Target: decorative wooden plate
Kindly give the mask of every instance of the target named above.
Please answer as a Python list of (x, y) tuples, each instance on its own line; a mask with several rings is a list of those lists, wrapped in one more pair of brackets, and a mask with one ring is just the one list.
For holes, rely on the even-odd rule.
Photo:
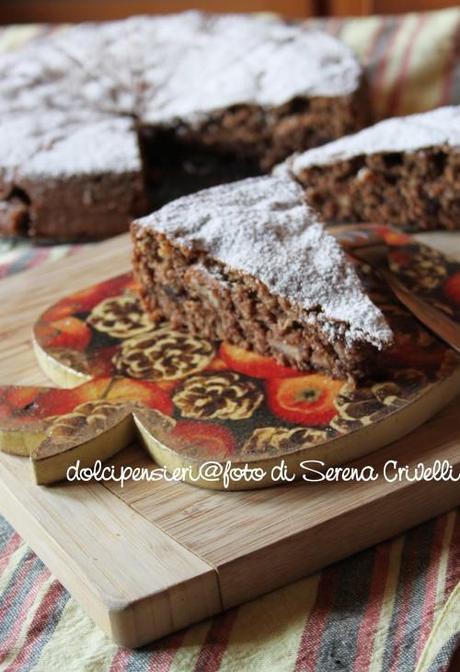
[[(37, 482), (48, 483), (65, 478), (68, 468), (79, 460), (82, 468), (113, 456), (139, 436), (155, 462), (187, 481), (203, 487), (238, 489), (272, 485), (272, 469), (283, 460), (289, 473), (299, 475), (303, 460), (319, 460), (329, 466), (343, 463), (366, 454), (398, 438), (423, 423), (460, 391), (460, 359), (424, 328), (375, 279), (367, 266), (358, 269), (373, 299), (382, 307), (396, 335), (395, 346), (380, 359), (380, 374), (357, 385), (347, 380), (336, 380), (319, 373), (302, 373), (226, 343), (215, 343), (171, 329), (166, 322), (154, 326), (141, 309), (132, 275), (125, 274), (64, 298), (43, 313), (34, 327), (35, 352), (42, 367), (54, 383), (69, 389), (9, 387), (0, 388), (0, 446), (4, 451), (31, 455)], [(428, 247), (387, 229), (375, 228), (391, 247), (391, 264), (394, 271), (457, 320), (460, 315), (460, 265)], [(366, 228), (344, 232), (343, 243), (366, 237)], [(241, 479), (245, 466), (262, 468), (261, 477)]]
[[(433, 471), (440, 462), (450, 464), (456, 475), (460, 467), (458, 399), (412, 434), (349, 465), (355, 470), (373, 468), (378, 480), (349, 482), (345, 479), (315, 483), (293, 482), (282, 487), (218, 493), (162, 478), (148, 482), (128, 477), (123, 486), (119, 481), (63, 482), (48, 488), (37, 487), (29, 476), (30, 460), (0, 452), (0, 510), (99, 626), (122, 646), (139, 646), (305, 576), (442, 513), (460, 504), (458, 481), (413, 478), (421, 468)], [(130, 415), (120, 424), (123, 430), (117, 437), (113, 415), (110, 427), (105, 412), (97, 413), (92, 402), (109, 406), (139, 399), (152, 409), (151, 422), (165, 417), (179, 424), (183, 419), (166, 384), (126, 378), (113, 382), (111, 373), (84, 385), (75, 365), (67, 369), (67, 386), (80, 382), (80, 387), (62, 390), (29, 386), (46, 384), (32, 356), (30, 322), (65, 293), (65, 287), (80, 289), (129, 268), (129, 238), (125, 235), (97, 245), (72, 258), (47, 264), (5, 280), (0, 319), (0, 354), (3, 382), (21, 382), (29, 387), (2, 387), (0, 397), (0, 443), (13, 452), (32, 453), (44, 440), (64, 450), (73, 434), (78, 452), (78, 427), (90, 426), (88, 440), (96, 433), (93, 449), (103, 456), (96, 432), (113, 432), (103, 445), (128, 442), (136, 429)], [(151, 469), (156, 467), (142, 445), (135, 443), (103, 465), (108, 469)], [(426, 365), (427, 375), (436, 391), (443, 385), (447, 396), (449, 376), (436, 378), (436, 347), (427, 343), (423, 353), (430, 352), (431, 366)], [(460, 234), (436, 234), (435, 244), (451, 246), (460, 259)], [(366, 432), (375, 430), (375, 422), (351, 433), (353, 446), (368, 450)], [(409, 473), (391, 482), (384, 477), (387, 463)], [(92, 308), (75, 315), (66, 301), (68, 312), (48, 320), (50, 324), (73, 314), (83, 323)], [(231, 430), (245, 421), (196, 420), (209, 426), (211, 422)], [(54, 330), (68, 339), (55, 347), (68, 348), (69, 329), (62, 323)], [(302, 429), (302, 425), (280, 420), (277, 426)], [(267, 378), (249, 377), (264, 389)], [(357, 419), (370, 416), (365, 402)], [(391, 417), (394, 425), (399, 425), (401, 415), (396, 410)], [(323, 446), (327, 456), (334, 445), (334, 440)], [(69, 348), (77, 353), (91, 350), (82, 346)], [(449, 295), (454, 306), (455, 293), (450, 282)], [(55, 369), (65, 374), (66, 367), (56, 363)], [(63, 420), (57, 427), (53, 413)], [(68, 412), (85, 403), (74, 415)], [(443, 282), (436, 293), (441, 299)], [(297, 465), (300, 456), (291, 453)], [(50, 476), (44, 468), (39, 476)], [(120, 284), (115, 294), (124, 293)], [(346, 459), (343, 447), (339, 458)]]

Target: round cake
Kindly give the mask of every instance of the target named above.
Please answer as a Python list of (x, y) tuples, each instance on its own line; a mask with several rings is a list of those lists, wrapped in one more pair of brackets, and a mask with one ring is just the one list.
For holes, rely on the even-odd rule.
[(129, 220), (176, 197), (211, 185), (266, 172), (293, 152), (316, 146), (360, 129), (367, 121), (367, 108), (362, 96), (363, 73), (352, 51), (328, 34), (277, 20), (235, 15), (217, 16), (193, 12), (164, 17), (140, 17), (100, 24), (84, 24), (61, 30), (18, 51), (3, 54), (0, 59), (0, 112), (2, 116), (0, 139), (0, 232), (5, 235), (26, 235), (57, 240), (106, 237), (126, 230)]

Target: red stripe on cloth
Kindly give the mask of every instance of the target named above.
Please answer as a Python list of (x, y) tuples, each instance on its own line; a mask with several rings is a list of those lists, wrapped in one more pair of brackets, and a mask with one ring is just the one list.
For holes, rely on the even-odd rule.
[[(378, 92), (381, 88), (390, 56), (398, 35), (403, 25), (403, 20), (399, 19), (398, 23), (392, 32), (391, 36), (377, 65), (370, 83), (370, 86), (373, 92)], [(382, 29), (384, 31), (387, 21), (391, 21), (391, 17), (383, 21)]]
[(375, 30), (373, 37), (368, 46), (363, 56), (363, 62), (366, 64), (372, 62), (372, 56), (385, 30), (385, 19), (382, 17), (380, 17), (378, 25)]
[[(27, 582), (31, 573), (35, 574), (35, 569), (39, 570), (35, 577), (42, 577), (43, 571), (47, 571), (35, 555), (30, 552), (30, 557), (22, 561), (14, 573), (9, 585), (3, 594), (0, 609), (0, 619), (3, 623), (7, 619), (9, 611), (13, 608), (13, 605), (19, 593), (23, 591), (26, 593), (26, 600), (30, 594), (35, 598), (36, 590), (35, 583), (28, 589)], [(23, 588), (26, 583), (25, 590)]]
[(55, 618), (54, 611), (56, 605), (65, 592), (64, 588), (58, 581), (54, 581), (38, 607), (31, 624), (27, 633), (27, 639), (19, 654), (12, 664), (8, 668), (8, 672), (22, 672), (29, 657), (33, 655), (35, 646), (39, 645), (41, 637), (46, 630), (47, 624)]
[[(21, 610), (8, 633), (0, 643), (0, 663), (2, 663), (12, 648), (19, 635), (25, 619), (28, 613), (30, 608), (36, 599), (39, 590), (50, 574), (46, 567), (43, 567), (41, 571), (35, 580), (33, 586), (22, 603)], [(0, 609), (0, 617), (3, 621), (7, 616), (7, 610)], [(17, 594), (23, 585), (19, 584), (11, 593)]]
[(447, 598), (455, 587), (460, 581), (460, 510), (457, 509), (454, 527), (449, 554), (448, 566), (447, 569), (445, 597)]
[(125, 669), (132, 653), (129, 649), (124, 648), (120, 648), (115, 655), (112, 661), (110, 668), (110, 672), (124, 672)]
[(431, 553), (427, 573), (424, 601), (423, 604), (423, 620), (420, 628), (417, 646), (417, 652), (416, 659), (418, 660), (421, 654), (433, 624), (434, 611), (436, 606), (437, 582), (442, 550), (442, 545), (448, 521), (448, 515), (444, 515), (437, 519), (431, 546)]
[(171, 665), (178, 650), (182, 644), (185, 636), (186, 631), (182, 631), (171, 636), (161, 642), (157, 651), (153, 651), (149, 666), (150, 672), (169, 672)]
[(238, 613), (238, 609), (233, 609), (220, 616), (215, 618), (212, 623), (198, 657), (195, 667), (195, 672), (216, 672), (219, 668), (228, 645), (232, 629)]
[(369, 590), (368, 601), (367, 607), (362, 617), (362, 622), (357, 635), (356, 654), (353, 669), (357, 672), (361, 672), (369, 667), (371, 661), (373, 648), (374, 640), (382, 606), (388, 574), (392, 543), (390, 542), (376, 546), (374, 566), (373, 573)]
[(11, 556), (17, 549), (20, 545), (22, 540), (20, 536), (14, 531), (10, 538), (5, 547), (1, 550), (0, 559), (0, 573), (4, 570), (9, 562)]
[(418, 18), (413, 30), (408, 44), (402, 57), (399, 71), (387, 100), (385, 116), (392, 116), (396, 115), (400, 112), (398, 108), (400, 102), (401, 96), (407, 77), (409, 70), (410, 62), (417, 36), (426, 22), (427, 18), (426, 14), (421, 14)]
[(318, 596), (313, 609), (305, 624), (301, 638), (295, 666), (295, 672), (313, 672), (316, 668), (316, 661), (320, 647), (323, 635), (330, 612), (337, 586), (336, 587), (339, 568), (334, 567), (323, 571), (318, 588)]

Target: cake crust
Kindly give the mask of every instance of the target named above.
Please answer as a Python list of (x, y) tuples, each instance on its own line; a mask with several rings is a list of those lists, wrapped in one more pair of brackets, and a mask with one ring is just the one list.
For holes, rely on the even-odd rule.
[(134, 272), (140, 284), (144, 305), (152, 318), (169, 318), (175, 328), (185, 328), (211, 339), (225, 340), (275, 358), (282, 363), (303, 370), (313, 369), (326, 371), (336, 376), (347, 375), (359, 376), (365, 372), (371, 355), (391, 343), (392, 333), (381, 312), (367, 296), (355, 271), (334, 239), (323, 228), (316, 215), (304, 202), (302, 189), (287, 177), (264, 177), (251, 179), (207, 190), (171, 203), (148, 217), (134, 222), (131, 228), (134, 246)]

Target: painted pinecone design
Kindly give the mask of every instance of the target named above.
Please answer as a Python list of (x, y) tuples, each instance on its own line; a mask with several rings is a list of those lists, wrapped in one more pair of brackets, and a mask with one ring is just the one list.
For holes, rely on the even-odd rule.
[(374, 384), (365, 388), (346, 391), (338, 396), (335, 402), (339, 415), (331, 421), (331, 427), (340, 432), (348, 432), (371, 424), (390, 411), (395, 411), (407, 404), (407, 400), (415, 396), (426, 383), (426, 378), (421, 372), (410, 369), (394, 371), (393, 380)]
[(173, 397), (173, 402), (181, 411), (182, 416), (191, 418), (224, 419), (239, 420), (251, 417), (263, 400), (263, 395), (256, 382), (245, 379), (238, 374), (233, 372), (226, 371), (219, 373), (210, 373), (192, 376), (182, 383), (176, 391)]
[(158, 380), (163, 379), (176, 380), (205, 369), (214, 356), (215, 348), (210, 342), (198, 337), (172, 330), (167, 327), (163, 327), (145, 333), (123, 342), (119, 353), (113, 358), (113, 362), (118, 372), (132, 378)]
[(384, 406), (376, 397), (371, 388), (363, 388), (363, 389), (339, 395), (335, 401), (336, 407), (339, 413), (330, 423), (333, 428), (339, 432), (348, 432), (372, 424), (379, 416)]
[(126, 403), (122, 402), (111, 402), (104, 400), (96, 400), (82, 403), (75, 408), (71, 413), (61, 416), (57, 416), (48, 419), (47, 438), (56, 441), (68, 441), (74, 439), (80, 432), (91, 430), (96, 433), (102, 431), (106, 428), (119, 420), (121, 416), (126, 414)]
[(441, 285), (447, 276), (448, 272), (444, 255), (430, 247), (423, 245), (418, 245), (415, 252), (411, 258), (410, 266), (400, 266), (390, 258), (390, 268), (405, 280), (412, 289), (421, 293), (430, 291)]
[(98, 304), (92, 311), (87, 319), (87, 324), (97, 331), (105, 333), (115, 338), (126, 339), (151, 330), (153, 325), (151, 321), (142, 309), (139, 299), (135, 296), (127, 293), (123, 295), (107, 299)]
[(268, 427), (257, 429), (253, 432), (242, 447), (242, 453), (249, 454), (258, 454), (267, 453), (274, 454), (291, 452), (305, 448), (325, 442), (329, 437), (328, 431), (309, 428), (297, 428), (293, 429), (278, 427), (273, 428)]

